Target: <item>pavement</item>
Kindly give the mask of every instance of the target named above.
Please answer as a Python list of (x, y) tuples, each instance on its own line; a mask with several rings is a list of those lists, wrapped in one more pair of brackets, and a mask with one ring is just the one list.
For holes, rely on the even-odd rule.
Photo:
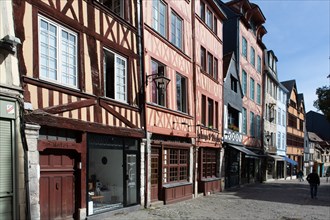
[(299, 180), (276, 180), (263, 183), (251, 184), (231, 189), (218, 193), (168, 205), (164, 205), (156, 208), (141, 209), (131, 212), (119, 212), (112, 216), (102, 218), (108, 220), (116, 219), (123, 220), (140, 220), (179, 219), (204, 219), (208, 220), (215, 219), (233, 219), (259, 219), (298, 220), (302, 219), (311, 220), (330, 220), (330, 181), (327, 183), (325, 178), (321, 178), (321, 183), (318, 189), (318, 199), (311, 199), (309, 186), (307, 181), (299, 182)]

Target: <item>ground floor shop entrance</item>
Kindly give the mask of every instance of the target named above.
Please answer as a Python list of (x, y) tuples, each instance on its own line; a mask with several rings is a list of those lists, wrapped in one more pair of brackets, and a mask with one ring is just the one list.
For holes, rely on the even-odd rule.
[(88, 215), (92, 215), (94, 214), (121, 208), (136, 204), (138, 203), (139, 191), (138, 172), (139, 150), (138, 152), (139, 141), (135, 139), (117, 137), (115, 136), (90, 134), (88, 136), (88, 184), (87, 189), (88, 195)]

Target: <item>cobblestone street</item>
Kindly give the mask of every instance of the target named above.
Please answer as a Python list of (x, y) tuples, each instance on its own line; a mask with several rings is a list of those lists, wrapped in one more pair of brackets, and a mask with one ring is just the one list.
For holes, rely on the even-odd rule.
[(326, 220), (330, 219), (330, 182), (326, 184), (325, 178), (321, 178), (321, 185), (318, 189), (318, 199), (311, 199), (307, 181), (301, 182), (297, 180), (280, 180), (259, 184), (248, 185), (240, 188), (231, 189), (221, 193), (213, 194), (209, 196), (190, 200), (160, 207), (140, 210), (132, 212), (122, 212), (115, 215), (103, 218), (108, 220), (113, 219), (284, 219), (290, 219), (294, 220), (303, 219), (322, 219)]

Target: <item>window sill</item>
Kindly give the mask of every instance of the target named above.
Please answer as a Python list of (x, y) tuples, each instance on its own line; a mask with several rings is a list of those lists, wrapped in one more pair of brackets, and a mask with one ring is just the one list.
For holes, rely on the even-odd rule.
[(192, 185), (192, 183), (188, 182), (177, 182), (175, 183), (168, 183), (163, 185), (163, 188), (172, 188), (181, 186)]
[(199, 181), (204, 182), (208, 182), (220, 180), (223, 178), (217, 177), (211, 177), (209, 178), (203, 178)]
[(219, 81), (204, 70), (202, 69), (200, 69), (200, 72), (216, 83), (219, 84)]

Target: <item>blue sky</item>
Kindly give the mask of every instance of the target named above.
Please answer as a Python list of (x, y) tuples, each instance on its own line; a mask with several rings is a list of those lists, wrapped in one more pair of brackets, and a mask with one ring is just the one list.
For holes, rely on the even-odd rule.
[(262, 38), (268, 50), (273, 50), (278, 59), (278, 76), (280, 81), (284, 81), (294, 79), (296, 80), (298, 92), (304, 94), (306, 112), (311, 110), (316, 111), (313, 105), (313, 101), (317, 99), (315, 92), (318, 87), (330, 85), (330, 79), (326, 77), (330, 74), (330, 0), (250, 0), (250, 2), (257, 4), (260, 8), (266, 18), (265, 26), (267, 30), (267, 34)]

